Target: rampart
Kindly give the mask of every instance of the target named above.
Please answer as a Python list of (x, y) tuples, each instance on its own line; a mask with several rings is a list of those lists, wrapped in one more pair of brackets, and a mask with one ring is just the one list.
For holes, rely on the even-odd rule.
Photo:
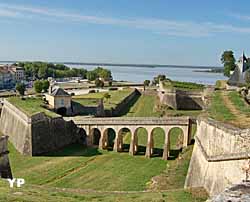
[(208, 192), (212, 196), (221, 192), (230, 185), (240, 183), (245, 177), (245, 173), (243, 169), (248, 160), (250, 152), (250, 130), (248, 129), (243, 130), (209, 119), (204, 119), (200, 118), (197, 122), (197, 131), (195, 139), (195, 143), (192, 156), (189, 167), (188, 174), (186, 178), (185, 187), (204, 187)]
[(39, 113), (29, 116), (13, 105), (6, 100), (5, 100), (1, 115), (0, 122), (0, 130), (4, 135), (8, 135), (10, 141), (21, 154), (30, 155), (37, 155), (49, 152), (63, 147), (78, 141), (80, 138), (79, 130), (75, 124), (71, 121), (67, 122), (61, 117), (57, 118), (48, 117), (43, 113)]
[(160, 99), (161, 104), (163, 104), (169, 106), (174, 109), (183, 110), (200, 110), (204, 108), (203, 91), (187, 91), (175, 89), (164, 89), (160, 90), (159, 89), (158, 95)]

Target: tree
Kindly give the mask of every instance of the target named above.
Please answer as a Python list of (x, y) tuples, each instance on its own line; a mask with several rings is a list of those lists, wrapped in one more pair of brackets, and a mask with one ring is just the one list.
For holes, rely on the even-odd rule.
[(103, 96), (107, 101), (111, 98), (111, 95), (109, 93), (105, 93)]
[(16, 85), (16, 89), (22, 97), (23, 95), (24, 97), (25, 91), (26, 89), (25, 84), (21, 83), (17, 83)]
[(46, 65), (42, 65), (44, 66), (39, 67), (38, 73), (38, 77), (41, 78), (45, 79), (46, 77), (47, 79), (48, 69)]
[(90, 81), (94, 81), (97, 77), (96, 73), (93, 71), (88, 71), (86, 75), (88, 80)]
[(34, 88), (37, 93), (41, 93), (43, 89), (43, 82), (39, 80), (36, 80), (34, 83)]
[(104, 82), (102, 80), (98, 79), (96, 79), (95, 82), (96, 87), (102, 87), (100, 88), (104, 87)]
[(42, 88), (44, 92), (47, 92), (48, 89), (50, 84), (48, 80), (44, 80), (43, 82), (42, 80)]
[(221, 57), (221, 61), (224, 66), (224, 75), (228, 77), (230, 76), (230, 71), (233, 71), (235, 68), (235, 59), (233, 51), (229, 50), (225, 51), (224, 51)]

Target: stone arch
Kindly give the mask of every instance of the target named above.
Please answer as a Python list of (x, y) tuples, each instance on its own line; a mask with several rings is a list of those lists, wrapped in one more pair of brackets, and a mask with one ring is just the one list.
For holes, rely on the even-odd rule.
[(166, 139), (165, 129), (159, 126), (155, 127), (151, 130), (151, 142), (150, 149), (151, 147), (151, 152), (150, 152), (152, 156), (157, 157), (161, 156), (162, 158), (163, 154), (164, 146)]
[(81, 128), (79, 128), (78, 131), (79, 138), (80, 142), (80, 144), (82, 144), (86, 146), (87, 146), (87, 134), (85, 129)]
[(131, 145), (129, 146), (133, 145), (134, 149), (134, 154), (143, 155), (147, 154), (146, 153), (147, 142), (149, 133), (148, 132), (148, 131), (146, 127), (140, 127), (136, 128), (131, 141)]
[(172, 127), (168, 132), (168, 156), (170, 159), (174, 159), (178, 157), (178, 156), (185, 144), (184, 142), (185, 140), (184, 133), (184, 129), (181, 127), (175, 126), (177, 127)]
[(98, 128), (92, 128), (90, 132), (92, 140), (92, 144), (95, 146), (98, 146), (100, 144), (101, 132)]
[(61, 116), (65, 116), (67, 114), (67, 110), (66, 107), (61, 107), (57, 109), (56, 108), (56, 113), (60, 114)]
[(109, 150), (113, 150), (115, 142), (116, 136), (116, 132), (114, 128), (108, 127), (109, 128), (105, 128), (103, 131), (102, 137), (104, 146), (103, 148)]
[(124, 128), (120, 128), (118, 132), (116, 137), (116, 141), (115, 145), (114, 150), (119, 152), (123, 151), (127, 151), (128, 152), (129, 150), (131, 138), (132, 132), (131, 134), (131, 129), (130, 129), (127, 127), (122, 127)]

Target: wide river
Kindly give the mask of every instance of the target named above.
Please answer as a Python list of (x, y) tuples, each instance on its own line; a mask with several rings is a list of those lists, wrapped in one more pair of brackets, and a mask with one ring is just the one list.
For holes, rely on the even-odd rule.
[[(164, 74), (165, 75), (172, 80), (192, 82), (200, 83), (205, 84), (215, 84), (216, 81), (226, 79), (226, 77), (224, 77), (222, 73), (215, 73), (199, 72), (195, 72), (201, 70), (205, 71), (204, 70), (206, 69), (193, 68), (189, 68), (181, 67), (183, 68), (169, 67), (156, 67), (152, 68), (148, 67), (134, 67), (114, 66), (106, 66), (108, 67), (103, 67), (111, 70), (112, 74), (114, 80), (121, 81), (142, 82), (147, 79), (151, 80), (156, 76), (160, 74)], [(88, 70), (92, 70), (97, 66), (75, 65), (70, 65), (70, 67), (82, 68), (80, 67), (82, 67)]]

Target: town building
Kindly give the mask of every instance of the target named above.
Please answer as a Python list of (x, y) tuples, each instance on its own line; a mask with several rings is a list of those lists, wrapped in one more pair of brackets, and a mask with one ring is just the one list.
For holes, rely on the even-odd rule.
[(15, 85), (15, 79), (12, 73), (9, 69), (8, 66), (0, 66), (0, 89), (9, 89), (14, 87)]
[(244, 85), (246, 83), (245, 78), (245, 74), (248, 69), (247, 64), (247, 58), (244, 53), (243, 51), (243, 53), (239, 60), (236, 64), (236, 66), (230, 77), (228, 81), (228, 85), (233, 86), (237, 86)]
[(72, 101), (71, 95), (70, 95), (65, 91), (57, 86), (55, 86), (51, 85), (49, 88), (49, 92), (45, 94), (45, 98), (49, 105), (51, 109), (52, 109), (58, 113), (62, 115), (66, 115), (71, 114), (72, 111), (71, 106), (71, 99)]
[(24, 68), (16, 66), (10, 66), (9, 68), (10, 70), (13, 74), (16, 82), (21, 82), (25, 80), (25, 72)]

